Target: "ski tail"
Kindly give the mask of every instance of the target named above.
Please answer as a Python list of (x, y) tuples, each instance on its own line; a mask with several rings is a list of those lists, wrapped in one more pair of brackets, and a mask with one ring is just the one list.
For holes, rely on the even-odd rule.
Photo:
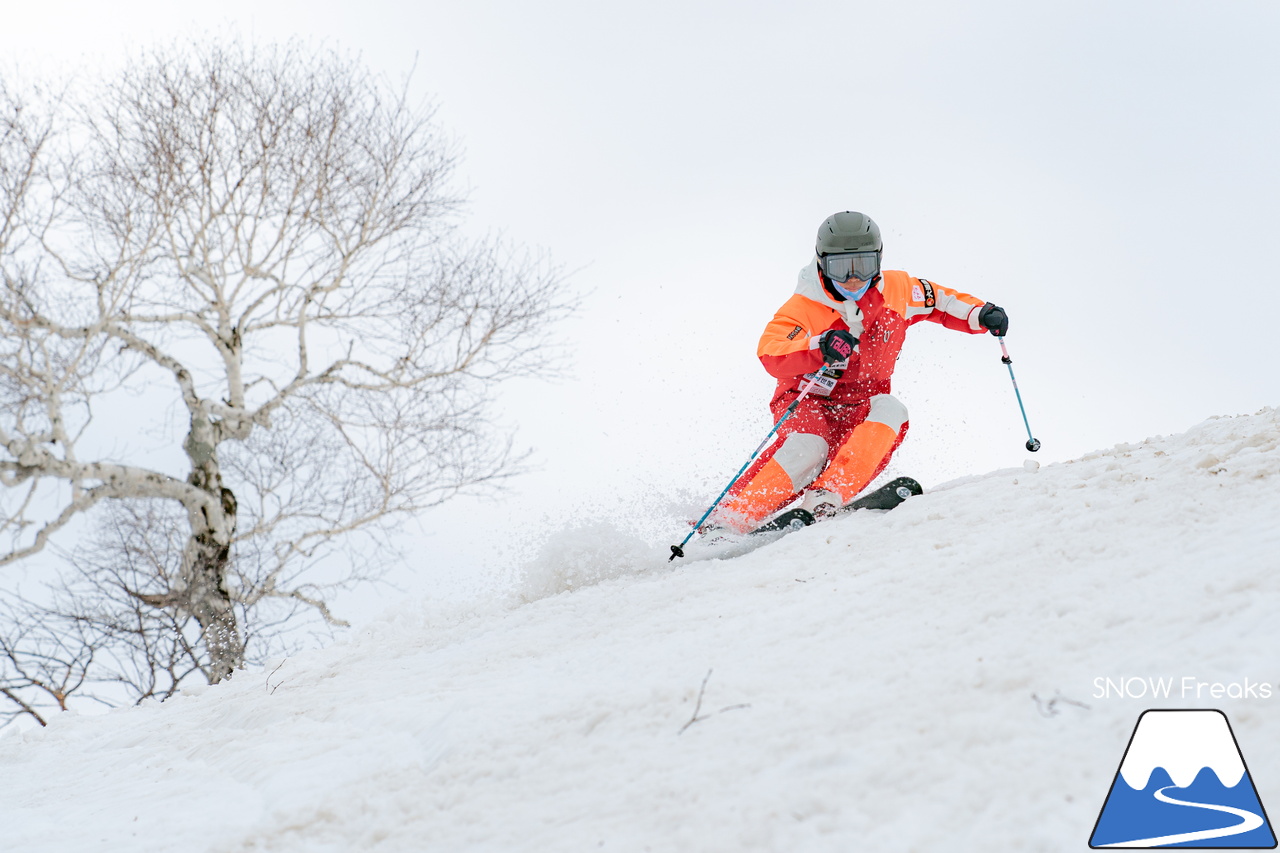
[(795, 508), (782, 513), (773, 519), (752, 531), (750, 535), (756, 535), (797, 530), (815, 523), (815, 517), (809, 512), (802, 508)]

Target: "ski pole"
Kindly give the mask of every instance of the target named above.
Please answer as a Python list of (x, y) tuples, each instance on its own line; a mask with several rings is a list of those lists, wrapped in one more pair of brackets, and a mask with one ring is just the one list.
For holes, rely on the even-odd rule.
[(1016, 381), (1012, 367), (1012, 360), (1008, 354), (1003, 334), (997, 337), (1000, 343), (1003, 355), (1001, 360), (1008, 369), (1018, 403), (1029, 437), (1025, 445), (1028, 451), (1035, 452), (1041, 448), (1041, 442), (1033, 436), (1022, 399)]
[(799, 404), (810, 392), (824, 375), (829, 366), (824, 364), (803, 388), (797, 397), (787, 408), (746, 462), (729, 483), (693, 526), (690, 532), (679, 545), (672, 545), (669, 563), (678, 557), (684, 557), (683, 546), (687, 544), (729, 491), (733, 487), (772, 438), (783, 423), (792, 415)]

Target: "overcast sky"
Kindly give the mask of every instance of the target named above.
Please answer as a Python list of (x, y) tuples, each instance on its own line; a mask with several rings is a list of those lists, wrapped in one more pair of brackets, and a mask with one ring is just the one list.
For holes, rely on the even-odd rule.
[[(470, 189), (469, 229), (543, 248), (568, 269), (582, 310), (552, 334), (569, 345), (568, 376), (557, 384), (525, 383), (502, 393), (500, 417), (534, 453), (541, 471), (482, 501), (468, 501), (425, 517), (413, 588), (428, 588), (434, 571), (493, 559), (493, 526), (529, 529), (542, 515), (652, 519), (676, 500), (710, 501), (770, 427), (766, 402), (774, 384), (753, 357), (760, 330), (791, 291), (822, 219), (840, 209), (862, 210), (877, 220), (886, 238), (885, 264), (997, 302), (1011, 315), (1008, 345), (1045, 463), (1280, 402), (1276, 339), (1280, 113), (1280, 6), (1273, 2), (808, 2), (424, 2), (219, 2), (204, 9), (162, 2), (55, 3), (7, 9), (0, 50), (27, 74), (108, 68), (134, 48), (180, 36), (233, 32), (262, 43), (300, 36), (357, 54), (396, 79), (413, 70), (413, 87), (438, 105), (438, 120), (465, 150), (458, 183)], [(911, 434), (894, 467), (929, 484), (1023, 464), (1025, 433), (995, 340), (916, 326), (908, 337), (894, 390), (911, 412)]]

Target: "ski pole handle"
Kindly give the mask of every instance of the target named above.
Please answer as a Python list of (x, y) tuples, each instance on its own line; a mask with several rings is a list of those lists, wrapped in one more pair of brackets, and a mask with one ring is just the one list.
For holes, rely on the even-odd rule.
[(1027, 451), (1036, 452), (1041, 448), (1041, 442), (1033, 436), (1021, 396), (1012, 367), (1012, 360), (1008, 353), (1003, 334), (996, 338), (1000, 343), (1002, 354), (1001, 361), (1008, 369), (1017, 400), (1028, 435), (1028, 440), (1025, 445)]

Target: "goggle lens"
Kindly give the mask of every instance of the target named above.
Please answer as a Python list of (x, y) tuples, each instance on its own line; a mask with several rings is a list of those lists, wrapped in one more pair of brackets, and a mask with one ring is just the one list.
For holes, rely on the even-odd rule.
[(823, 271), (830, 280), (841, 283), (847, 282), (851, 278), (856, 278), (861, 281), (869, 281), (880, 272), (880, 252), (857, 252), (855, 253), (842, 253), (823, 256), (821, 260)]

